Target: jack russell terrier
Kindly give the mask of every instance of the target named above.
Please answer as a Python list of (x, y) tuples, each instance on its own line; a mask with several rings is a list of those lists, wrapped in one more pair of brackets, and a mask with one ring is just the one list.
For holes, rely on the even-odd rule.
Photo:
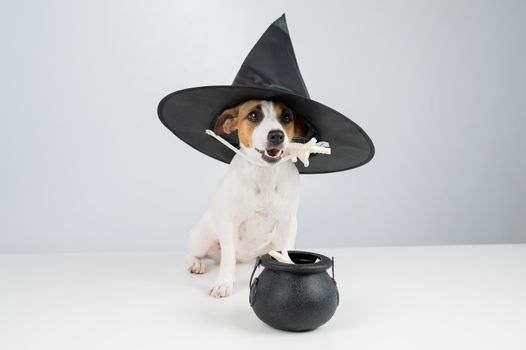
[(263, 100), (249, 100), (235, 107), (225, 110), (217, 119), (214, 130), (216, 134), (228, 134), (237, 129), (241, 154), (236, 154), (232, 160), (226, 174), (213, 197), (211, 205), (191, 232), (186, 257), (186, 265), (190, 273), (199, 274), (205, 273), (204, 257), (220, 262), (219, 274), (209, 294), (216, 298), (230, 296), (235, 280), (234, 274), (236, 262), (247, 262), (272, 250), (293, 249), (295, 242), (297, 227), (297, 213), (299, 201), (299, 171), (293, 162), (280, 162), (288, 145), (295, 136), (304, 137), (305, 125), (295, 112), (281, 103)]

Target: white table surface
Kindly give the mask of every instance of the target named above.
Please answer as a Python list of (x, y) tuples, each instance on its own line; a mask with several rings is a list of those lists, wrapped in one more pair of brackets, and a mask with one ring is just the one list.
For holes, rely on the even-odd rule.
[(331, 249), (313, 250), (335, 257), (336, 278), (340, 289), (341, 301), (335, 316), (325, 325), (315, 331), (304, 333), (290, 333), (272, 329), (258, 320), (248, 304), (248, 279), (252, 265), (239, 265), (237, 271), (238, 282), (231, 298), (213, 299), (206, 294), (217, 272), (216, 265), (205, 275), (197, 276), (186, 273), (180, 253), (122, 253), (31, 255), (0, 255), (0, 349), (69, 349), (181, 349), (186, 346), (196, 349), (277, 349), (282, 346), (291, 349), (526, 349), (526, 245), (487, 245), (483, 246), (456, 246)]

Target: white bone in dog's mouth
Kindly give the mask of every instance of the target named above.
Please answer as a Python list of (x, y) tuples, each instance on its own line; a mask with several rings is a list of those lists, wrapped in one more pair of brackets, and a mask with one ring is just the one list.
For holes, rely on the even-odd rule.
[(270, 163), (274, 163), (278, 161), (282, 158), (283, 150), (275, 148), (272, 148), (264, 150), (260, 150), (256, 148), (256, 152), (257, 150), (261, 155), (263, 160), (264, 160)]

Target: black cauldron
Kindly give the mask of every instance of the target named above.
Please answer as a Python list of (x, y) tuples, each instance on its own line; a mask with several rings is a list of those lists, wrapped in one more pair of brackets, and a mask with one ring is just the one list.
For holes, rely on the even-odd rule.
[[(258, 318), (267, 324), (278, 329), (290, 331), (306, 331), (314, 329), (324, 324), (333, 316), (339, 303), (339, 295), (334, 277), (334, 260), (320, 254), (301, 251), (288, 251), (289, 255), (294, 264), (280, 263), (268, 254), (257, 258), (250, 280), (250, 289), (249, 302)], [(253, 279), (255, 271), (260, 264), (265, 268), (257, 278)], [(326, 271), (332, 267), (332, 278)]]

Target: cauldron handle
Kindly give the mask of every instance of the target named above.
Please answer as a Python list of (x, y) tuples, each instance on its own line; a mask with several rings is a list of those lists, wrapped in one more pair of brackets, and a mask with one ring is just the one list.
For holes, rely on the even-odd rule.
[[(332, 272), (332, 279), (335, 285), (337, 286), (336, 279), (335, 281), (334, 274), (334, 257), (331, 258), (332, 262), (331, 266)], [(339, 304), (339, 293), (337, 288), (336, 287), (337, 304), (338, 306)]]
[(253, 284), (253, 277), (257, 268), (258, 268), (261, 263), (261, 258), (258, 256), (252, 272), (250, 278), (249, 287), (251, 288)]
[(252, 289), (257, 287), (258, 278), (256, 278), (253, 282), (253, 277), (257, 268), (258, 268), (261, 263), (261, 258), (258, 256), (252, 272), (250, 277), (249, 288), (249, 302), (251, 306), (253, 306), (255, 301), (256, 289), (252, 290)]

